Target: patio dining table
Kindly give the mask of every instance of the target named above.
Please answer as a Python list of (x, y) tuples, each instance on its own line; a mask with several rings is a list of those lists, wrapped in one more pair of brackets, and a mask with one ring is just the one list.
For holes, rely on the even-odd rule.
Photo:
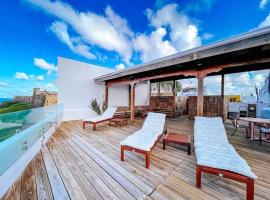
[(260, 139), (259, 138), (255, 138), (254, 133), (254, 124), (258, 123), (263, 124), (270, 124), (270, 119), (259, 118), (245, 117), (241, 117), (240, 120), (248, 122), (248, 135), (251, 141), (256, 140)]

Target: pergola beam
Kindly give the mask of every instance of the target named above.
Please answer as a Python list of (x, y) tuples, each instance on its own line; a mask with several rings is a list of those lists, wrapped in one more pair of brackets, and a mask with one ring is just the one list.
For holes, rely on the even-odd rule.
[(183, 70), (175, 72), (164, 73), (150, 76), (145, 77), (137, 78), (130, 80), (113, 80), (109, 82), (109, 85), (118, 84), (133, 84), (145, 81), (149, 81), (150, 80), (163, 78), (170, 77), (178, 76), (182, 75), (185, 76), (202, 77), (206, 76), (208, 74), (221, 71), (222, 69), (222, 67), (210, 67), (200, 70), (192, 69), (194, 70)]

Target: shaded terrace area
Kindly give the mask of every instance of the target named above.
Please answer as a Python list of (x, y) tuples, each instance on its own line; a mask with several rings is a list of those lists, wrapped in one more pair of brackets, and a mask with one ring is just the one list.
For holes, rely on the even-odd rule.
[[(203, 185), (201, 190), (195, 187), (195, 169), (196, 165), (194, 153), (190, 156), (184, 151), (169, 145), (164, 152), (160, 141), (153, 151), (150, 170), (144, 167), (145, 160), (143, 155), (126, 152), (126, 158), (124, 162), (120, 162), (120, 141), (141, 127), (143, 120), (139, 119), (135, 119), (135, 123), (127, 126), (119, 127), (106, 125), (98, 127), (97, 131), (93, 132), (90, 126), (82, 130), (82, 121), (77, 121), (63, 122), (56, 132), (49, 141), (47, 145), (43, 147), (41, 151), (32, 161), (21, 177), (8, 192), (3, 199), (51, 199), (148, 199), (245, 199), (245, 184), (244, 184), (208, 174), (203, 176), (202, 183)], [(238, 132), (236, 136), (231, 136), (232, 128), (230, 124), (226, 124), (226, 128), (229, 139), (237, 151), (249, 164), (258, 178), (255, 183), (255, 199), (269, 199), (270, 193), (270, 175), (269, 171), (270, 155), (270, 145), (265, 143), (261, 146), (258, 146), (257, 142), (250, 144), (245, 137), (245, 132)], [(167, 118), (166, 125), (169, 131), (175, 131), (186, 134), (193, 134), (193, 120), (188, 120), (187, 116), (183, 116), (178, 118)]]

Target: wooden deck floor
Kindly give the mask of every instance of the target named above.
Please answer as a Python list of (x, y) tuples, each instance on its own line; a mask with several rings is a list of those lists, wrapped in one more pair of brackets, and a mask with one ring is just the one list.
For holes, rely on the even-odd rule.
[[(194, 187), (195, 183), (195, 160), (194, 153), (189, 157), (185, 151), (169, 146), (164, 152), (161, 142), (157, 145), (152, 154), (151, 165), (149, 170), (144, 167), (145, 161), (143, 156), (131, 152), (126, 154), (125, 162), (120, 162), (120, 147), (119, 142), (125, 138), (130, 134), (140, 128), (143, 120), (137, 120), (134, 125), (125, 126), (121, 128), (105, 125), (98, 127), (96, 132), (92, 132), (90, 127), (83, 131), (81, 121), (64, 122), (59, 128), (48, 143), (30, 164), (21, 177), (7, 193), (3, 199), (58, 199), (129, 199), (197, 199), (245, 199), (245, 185), (218, 177), (210, 175), (203, 175), (202, 182), (203, 185), (201, 190)], [(255, 183), (255, 199), (270, 199), (270, 145), (264, 143), (260, 148), (257, 143), (251, 144), (240, 134), (240, 136), (228, 137), (239, 154), (245, 158), (252, 168), (258, 178)], [(184, 117), (175, 119), (168, 119), (166, 123), (169, 130), (176, 131), (188, 134), (192, 134), (193, 130), (193, 122)], [(230, 134), (229, 128), (227, 133)]]

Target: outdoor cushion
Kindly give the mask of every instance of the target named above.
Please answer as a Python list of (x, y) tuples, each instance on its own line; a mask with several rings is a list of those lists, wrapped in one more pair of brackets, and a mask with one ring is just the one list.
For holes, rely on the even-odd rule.
[(129, 136), (119, 144), (129, 146), (131, 147), (142, 150), (146, 151), (150, 151), (152, 147), (158, 138), (163, 132), (165, 124), (165, 119), (166, 115), (165, 114), (157, 113), (148, 113), (148, 115), (141, 129)]
[(260, 127), (260, 132), (262, 133), (269, 134), (270, 132), (270, 128)]
[(257, 178), (255, 174), (251, 171), (251, 169), (245, 160), (237, 153), (232, 145), (228, 141), (225, 129), (223, 123), (222, 119), (218, 117), (214, 118), (199, 117), (195, 117), (194, 134), (194, 143), (197, 162), (198, 166), (199, 165), (231, 171), (255, 179)]
[(101, 116), (91, 117), (83, 120), (85, 123), (85, 121), (88, 122), (96, 122), (105, 120), (113, 118), (113, 116), (117, 109), (117, 107), (108, 107), (106, 110)]

